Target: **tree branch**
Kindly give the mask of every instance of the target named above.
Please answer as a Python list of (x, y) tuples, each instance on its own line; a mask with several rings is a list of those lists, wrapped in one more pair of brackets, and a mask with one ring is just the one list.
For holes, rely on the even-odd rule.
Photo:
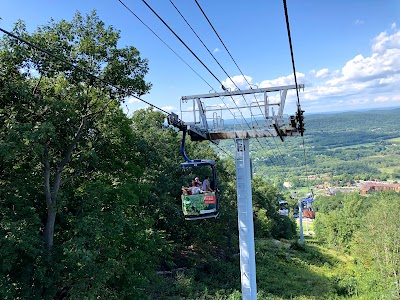
[(108, 108), (108, 107), (114, 99), (110, 99), (104, 106), (104, 107), (98, 110), (93, 112), (86, 115), (85, 116), (85, 117), (89, 117), (93, 116), (102, 112), (106, 109)]
[(52, 203), (50, 185), (50, 166), (47, 143), (46, 143), (44, 147), (44, 156), (43, 160), (45, 177), (44, 184), (45, 191), (46, 203), (47, 207), (49, 207)]
[(40, 83), (41, 83), (42, 77), (44, 75), (41, 74), (39, 79), (35, 87), (34, 88), (32, 93), (35, 95)]
[(86, 117), (83, 117), (80, 125), (76, 133), (74, 138), (66, 150), (64, 158), (61, 160), (57, 167), (53, 185), (53, 195), (54, 199), (55, 197), (58, 193), (59, 187), (60, 189), (61, 178), (62, 172), (67, 163), (70, 161), (73, 149), (75, 148), (77, 143), (81, 136), (84, 128), (86, 124)]

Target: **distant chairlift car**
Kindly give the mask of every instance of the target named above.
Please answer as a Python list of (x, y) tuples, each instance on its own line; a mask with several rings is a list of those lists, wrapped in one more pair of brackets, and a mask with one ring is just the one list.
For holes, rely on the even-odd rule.
[(313, 201), (314, 203), (314, 199), (313, 197), (309, 197), (302, 200), (303, 206), (302, 212), (302, 216), (311, 219), (315, 219), (315, 212), (312, 206)]
[(283, 200), (279, 200), (279, 214), (282, 216), (288, 216), (289, 214), (289, 205), (287, 201)]

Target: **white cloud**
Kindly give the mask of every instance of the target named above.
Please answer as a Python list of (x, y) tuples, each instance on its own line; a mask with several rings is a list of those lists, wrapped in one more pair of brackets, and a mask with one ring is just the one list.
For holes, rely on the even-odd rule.
[[(283, 76), (272, 80), (265, 80), (260, 82), (259, 87), (262, 88), (277, 86), (294, 85), (295, 83), (293, 74), (291, 74), (287, 76)], [(307, 81), (304, 73), (296, 72), (296, 75), (298, 83), (304, 83)]]
[(400, 74), (396, 74), (392, 76), (379, 79), (379, 84), (382, 85), (397, 84), (395, 83), (399, 84), (400, 82)]
[(386, 31), (382, 32), (376, 37), (373, 40), (372, 50), (378, 53), (382, 53), (391, 48), (395, 48), (399, 49), (400, 47), (400, 31), (396, 29), (398, 28), (397, 27), (396, 23), (393, 23), (390, 29), (395, 32), (391, 34), (390, 34)]
[(165, 106), (160, 108), (162, 109), (169, 112), (176, 111), (177, 111), (177, 108), (176, 108), (172, 106)]
[[(382, 53), (374, 53), (368, 57), (363, 57), (361, 54), (356, 56), (355, 58), (347, 62), (345, 66), (342, 69), (342, 81), (348, 80), (359, 81), (369, 80), (375, 78), (380, 78), (392, 75), (396, 73), (400, 72), (400, 46), (399, 48), (387, 49)], [(398, 38), (400, 43), (400, 31)]]
[(142, 103), (142, 101), (132, 96), (127, 98), (127, 102), (130, 104), (137, 103)]
[(219, 48), (215, 48), (213, 51), (213, 53), (216, 53), (220, 51), (220, 49)]
[[(344, 110), (361, 108), (375, 105), (392, 106), (396, 106), (400, 104), (399, 96), (400, 92), (400, 32), (394, 22), (389, 30), (382, 32), (373, 39), (373, 43), (371, 47), (371, 54), (367, 56), (361, 54), (357, 55), (352, 59), (346, 62), (340, 70), (331, 71), (326, 68), (310, 71), (310, 81), (312, 78), (325, 80), (307, 88), (301, 97), (305, 100), (302, 106), (306, 106), (312, 110)], [(282, 77), (277, 80), (282, 82)]]
[[(394, 22), (390, 28), (380, 33), (372, 40), (370, 53), (357, 54), (351, 59), (343, 63), (342, 67), (337, 69), (330, 69), (326, 67), (319, 69), (311, 70), (306, 73), (300, 72), (295, 73), (299, 84), (305, 84), (305, 91), (300, 93), (300, 100), (302, 107), (307, 113), (315, 112), (353, 110), (363, 108), (370, 108), (400, 106), (400, 31)], [(273, 79), (262, 80), (253, 84), (253, 77), (239, 75), (228, 78), (222, 82), (224, 86), (232, 90), (241, 89), (249, 89), (251, 85), (261, 88), (276, 86), (294, 85), (294, 76), (291, 74)], [(251, 99), (246, 96), (246, 101), (241, 97), (234, 97), (235, 104), (231, 98), (225, 97), (221, 105), (221, 100), (211, 105), (224, 107), (229, 106), (231, 115), (224, 118), (231, 118), (233, 114), (238, 117), (236, 105), (240, 106), (252, 103), (264, 100), (260, 97)], [(290, 113), (295, 106), (297, 101), (295, 90), (290, 90), (287, 95), (285, 113)], [(271, 104), (279, 102), (280, 93), (269, 93), (268, 98)], [(259, 113), (256, 108), (253, 113)]]
[(359, 19), (358, 19), (353, 23), (356, 25), (363, 25), (365, 22), (363, 20)]
[(394, 95), (390, 96), (378, 96), (374, 98), (374, 102), (381, 103), (388, 103), (392, 104), (392, 106), (400, 105), (400, 95)]
[(324, 68), (316, 72), (315, 77), (320, 78), (324, 78), (328, 77), (330, 73), (328, 69), (326, 68)]
[(325, 68), (318, 70), (319, 71), (313, 70), (311, 71), (310, 74), (315, 77), (318, 78), (326, 78), (330, 76), (332, 76), (332, 72), (331, 72), (326, 68)]
[(244, 75), (245, 76), (239, 75), (225, 79), (227, 80), (222, 81), (222, 83), (224, 86), (224, 87), (228, 88), (232, 91), (237, 90), (237, 87), (242, 90), (243, 89), (248, 89), (250, 88), (249, 83), (252, 84), (252, 77)]

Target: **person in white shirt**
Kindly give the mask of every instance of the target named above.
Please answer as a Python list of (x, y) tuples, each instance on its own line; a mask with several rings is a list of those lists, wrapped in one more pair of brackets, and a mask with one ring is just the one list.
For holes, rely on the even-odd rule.
[(202, 188), (203, 192), (209, 192), (209, 191), (213, 192), (213, 191), (210, 186), (210, 184), (209, 177), (207, 176), (205, 176), (205, 178), (202, 184)]
[(195, 180), (192, 181), (192, 186), (189, 188), (191, 192), (192, 195), (199, 194), (201, 192), (201, 188)]

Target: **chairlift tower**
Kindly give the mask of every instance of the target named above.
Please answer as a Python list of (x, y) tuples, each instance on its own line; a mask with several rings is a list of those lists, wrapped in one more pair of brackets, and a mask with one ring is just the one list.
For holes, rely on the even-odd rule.
[[(214, 141), (229, 139), (233, 139), (235, 143), (236, 179), (238, 212), (238, 221), (242, 300), (257, 300), (255, 251), (251, 180), (250, 153), (249, 140), (253, 138), (266, 138), (278, 136), (283, 141), (284, 137), (303, 134), (304, 128), (302, 112), (298, 106), (297, 116), (284, 116), (283, 111), (288, 90), (296, 89), (295, 85), (232, 91), (188, 96), (181, 97), (181, 119), (187, 127), (187, 131), (193, 141), (209, 140)], [(304, 84), (299, 84), (296, 88), (304, 90)], [(172, 118), (178, 120), (178, 116), (173, 114)]]

